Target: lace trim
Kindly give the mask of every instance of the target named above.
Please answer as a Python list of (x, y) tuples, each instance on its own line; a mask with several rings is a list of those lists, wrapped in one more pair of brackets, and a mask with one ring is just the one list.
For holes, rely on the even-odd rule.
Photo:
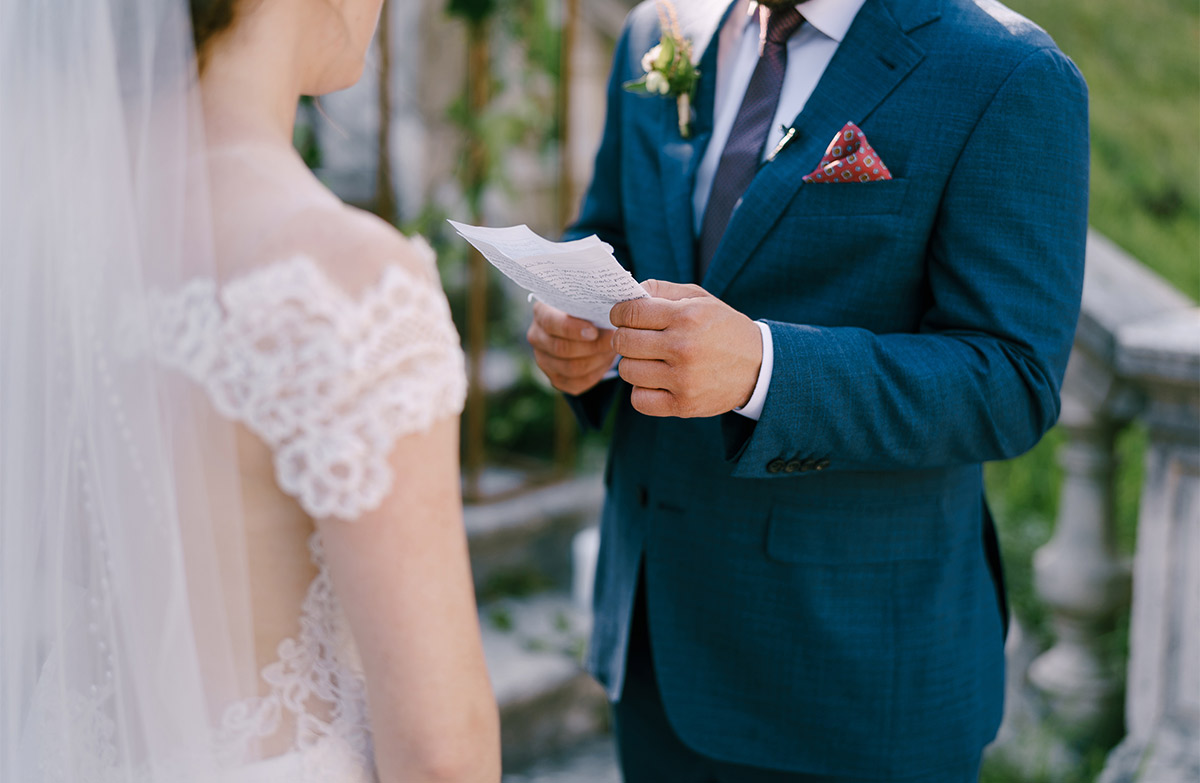
[(356, 302), (330, 281), (310, 258), (300, 257), (262, 268), (219, 289), (213, 280), (194, 280), (175, 294), (156, 297), (151, 306), (153, 350), (158, 360), (202, 384), (219, 413), (243, 423), (273, 449), (278, 483), (314, 517), (352, 520), (379, 506), (390, 492), (394, 478), (387, 460), (398, 438), (423, 431), (443, 417), (461, 412), (466, 394), (464, 358), (443, 292), (397, 265), (388, 267), (381, 281)]
[[(296, 723), (292, 748), (302, 753), (306, 781), (369, 781), (374, 767), (373, 745), (369, 727), (365, 684), (353, 639), (335, 594), (318, 533), (308, 541), (312, 558), (319, 570), (306, 595), (301, 612), (301, 630), (296, 638), (285, 639), (278, 647), (278, 660), (264, 668), (260, 676), (269, 687), (268, 695), (233, 704), (224, 714), (219, 738), (224, 757), (241, 762), (251, 757), (255, 741), (279, 734), (285, 716), (291, 716)], [(325, 720), (312, 711), (319, 708), (328, 712)]]

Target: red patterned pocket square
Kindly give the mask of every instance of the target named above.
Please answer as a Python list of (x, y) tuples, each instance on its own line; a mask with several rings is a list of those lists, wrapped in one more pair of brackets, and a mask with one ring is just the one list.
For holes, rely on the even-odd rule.
[(876, 153), (861, 130), (853, 123), (847, 123), (831, 141), (818, 167), (803, 178), (803, 182), (820, 183), (863, 182), (881, 181), (893, 179), (889, 170)]

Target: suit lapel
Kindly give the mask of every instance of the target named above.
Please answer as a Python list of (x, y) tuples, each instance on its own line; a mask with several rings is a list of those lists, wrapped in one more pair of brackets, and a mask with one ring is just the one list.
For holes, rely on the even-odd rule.
[(718, 57), (721, 32), (731, 11), (738, 4), (734, 2), (727, 7), (709, 38), (699, 65), (701, 76), (697, 91), (693, 132), (687, 140), (680, 135), (674, 100), (665, 100), (670, 104), (669, 111), (664, 111), (664, 123), (661, 132), (665, 140), (660, 149), (660, 162), (667, 231), (674, 261), (672, 281), (693, 282), (695, 275), (695, 252), (693, 194), (696, 169), (703, 157), (712, 133), (714, 118)]
[(861, 125), (874, 110), (906, 77), (924, 56), (880, 0), (866, 0), (800, 115), (794, 121), (795, 137), (786, 149), (760, 169), (730, 221), (725, 233), (738, 237), (738, 242), (722, 242), (702, 285), (714, 295), (720, 296), (753, 253), (802, 185), (802, 177), (816, 167), (830, 141), (845, 123), (852, 121)]

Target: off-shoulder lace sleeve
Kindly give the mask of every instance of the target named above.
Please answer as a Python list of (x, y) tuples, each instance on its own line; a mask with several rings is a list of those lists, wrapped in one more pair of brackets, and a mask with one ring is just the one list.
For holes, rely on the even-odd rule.
[(212, 281), (194, 281), (177, 294), (159, 299), (154, 316), (154, 350), (160, 361), (181, 370), (204, 387), (218, 412), (243, 424), (273, 449), (277, 481), (312, 517), (352, 520), (379, 506), (390, 492), (394, 479), (388, 460), (399, 438), (426, 430), (439, 419), (462, 412), (466, 389), (463, 355), (443, 292), (428, 280), (397, 266), (388, 267), (380, 281), (356, 299), (332, 282), (311, 259), (300, 257), (261, 268), (218, 289)]

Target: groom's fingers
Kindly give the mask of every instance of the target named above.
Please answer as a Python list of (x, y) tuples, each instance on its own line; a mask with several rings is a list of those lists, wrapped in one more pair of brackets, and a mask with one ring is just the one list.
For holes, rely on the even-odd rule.
[(603, 375), (612, 365), (613, 359), (611, 354), (597, 355), (574, 359), (557, 357), (546, 353), (534, 347), (534, 356), (539, 366), (548, 376), (566, 379), (576, 379), (587, 378), (598, 373)]
[(599, 330), (588, 321), (570, 316), (564, 312), (539, 301), (534, 303), (534, 321), (548, 334), (555, 337), (579, 341), (593, 341), (599, 337)]
[(572, 317), (561, 311), (539, 302), (535, 304), (533, 321), (526, 335), (537, 363), (554, 387), (569, 394), (578, 395), (593, 387), (602, 380), (612, 366), (615, 356), (611, 345), (612, 331), (598, 329), (589, 322)]
[(675, 358), (674, 345), (676, 341), (669, 331), (660, 331), (621, 327), (614, 333), (611, 343), (613, 350), (621, 356), (634, 359), (653, 359), (670, 361)]
[(627, 357), (622, 357), (618, 369), (620, 377), (634, 387), (665, 390), (670, 388), (672, 384), (672, 368), (664, 362), (652, 360), (634, 359)]
[(526, 336), (529, 343), (537, 350), (554, 357), (569, 359), (590, 357), (603, 353), (611, 353), (611, 337), (607, 340), (602, 339), (604, 335), (612, 335), (611, 331), (601, 332), (602, 336), (590, 341), (585, 341), (556, 336), (546, 331), (539, 321), (535, 320), (528, 329)]
[(667, 328), (674, 320), (679, 304), (673, 301), (660, 298), (642, 298), (619, 303), (610, 310), (610, 321), (617, 327), (646, 330), (661, 330)]
[(678, 408), (676, 399), (672, 393), (666, 390), (636, 387), (631, 391), (631, 402), (635, 410), (645, 415), (659, 417), (679, 416)]
[(643, 282), (642, 286), (652, 297), (677, 301), (692, 298), (710, 297), (712, 295), (701, 287), (694, 284), (680, 284), (672, 282), (651, 279)]

